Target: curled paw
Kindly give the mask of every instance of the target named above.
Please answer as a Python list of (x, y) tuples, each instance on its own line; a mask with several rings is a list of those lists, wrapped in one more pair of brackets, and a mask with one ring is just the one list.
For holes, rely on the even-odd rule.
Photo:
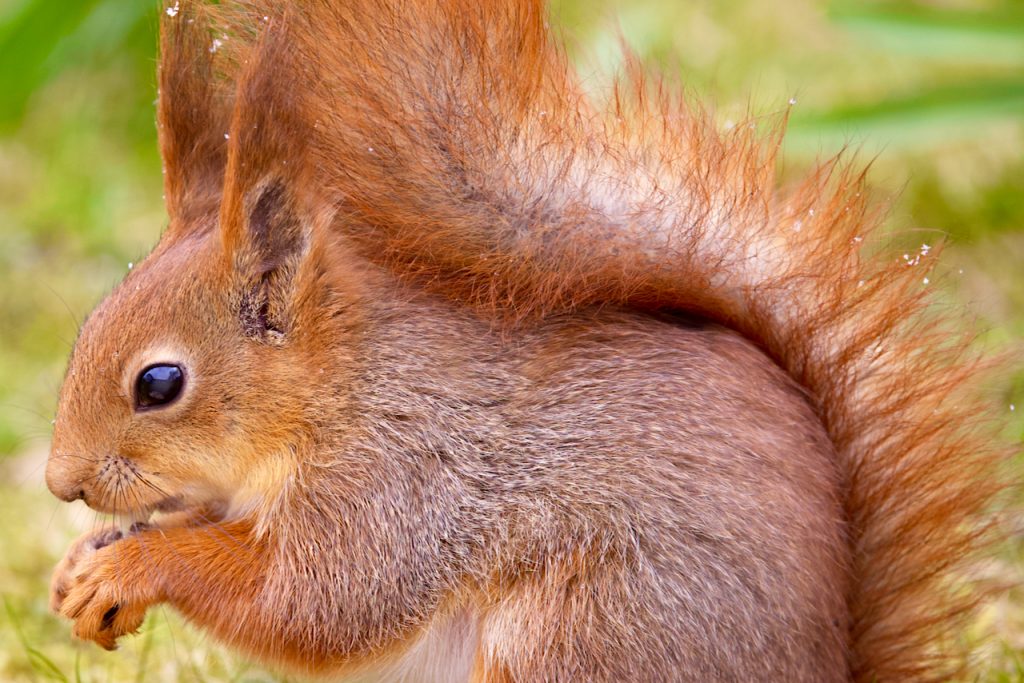
[(90, 557), (100, 549), (107, 546), (123, 537), (121, 530), (114, 528), (105, 528), (81, 536), (73, 543), (55, 569), (52, 576), (50, 588), (49, 605), (51, 611), (56, 614), (61, 614), (61, 607), (80, 569)]
[(55, 571), (51, 585), (50, 607), (53, 611), (74, 621), (73, 634), (80, 639), (93, 641), (109, 651), (115, 649), (118, 637), (136, 632), (143, 622), (148, 607), (155, 602), (155, 597), (148, 582), (139, 571), (129, 546), (131, 539), (125, 539), (117, 529), (106, 529), (80, 538), (70, 549)]

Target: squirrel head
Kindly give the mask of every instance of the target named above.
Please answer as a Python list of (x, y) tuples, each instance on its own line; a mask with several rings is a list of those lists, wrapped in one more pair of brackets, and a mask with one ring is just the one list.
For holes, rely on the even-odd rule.
[[(61, 392), (47, 474), (48, 488), (64, 501), (80, 498), (97, 510), (143, 516), (153, 511), (225, 504), (244, 506), (263, 503), (288, 477), (301, 442), (310, 432), (310, 407), (316, 404), (318, 387), (338, 380), (338, 372), (323, 352), (323, 312), (338, 304), (336, 287), (325, 286), (328, 264), (312, 237), (314, 232), (289, 209), (284, 186), (273, 181), (252, 189), (244, 201), (246, 219), (238, 224), (211, 219), (186, 231), (172, 226), (156, 249), (92, 313), (80, 331)], [(345, 331), (331, 329), (331, 338), (345, 339)]]
[[(344, 375), (335, 346), (344, 346), (358, 327), (351, 300), (362, 285), (339, 265), (340, 249), (318, 225), (304, 182), (300, 128), (288, 87), (273, 69), (254, 68), (238, 77), (235, 92), (225, 93), (201, 30), (181, 30), (185, 22), (166, 22), (163, 30), (158, 121), (165, 172), (165, 194), (171, 222), (159, 244), (95, 310), (80, 331), (61, 392), (46, 480), (53, 493), (66, 501), (81, 497), (96, 510), (143, 515), (149, 511), (223, 503), (240, 506), (266, 503), (287, 479), (303, 439), (309, 438), (316, 404), (330, 394), (333, 408), (344, 402)], [(267, 58), (252, 63), (265, 64), (281, 52), (282, 42), (270, 36), (259, 45)], [(331, 314), (335, 307), (345, 307), (346, 315)]]

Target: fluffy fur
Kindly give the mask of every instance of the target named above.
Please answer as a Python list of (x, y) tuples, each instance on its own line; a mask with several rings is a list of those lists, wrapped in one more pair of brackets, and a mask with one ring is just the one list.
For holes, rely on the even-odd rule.
[[(54, 606), (77, 621), (77, 633), (109, 646), (137, 624), (149, 603), (167, 601), (223, 639), (253, 654), (304, 670), (351, 672), (372, 668), (412, 680), (471, 676), (476, 681), (609, 680), (939, 680), (962, 670), (954, 636), (981, 594), (965, 570), (990, 541), (1000, 458), (972, 389), (979, 368), (958, 325), (939, 319), (923, 280), (938, 250), (934, 245), (907, 257), (863, 255), (878, 222), (862, 195), (860, 176), (831, 161), (785, 195), (773, 189), (778, 130), (763, 140), (754, 122), (719, 133), (708, 116), (633, 64), (604, 107), (591, 103), (550, 36), (540, 1), (312, 0), (305, 2), (168, 3), (163, 22), (159, 117), (170, 227), (156, 250), (98, 310), (83, 329), (63, 392), (48, 480), (57, 494), (121, 512), (167, 507), (210, 508), (208, 516), (140, 532), (58, 570)], [(133, 414), (126, 396), (140, 364), (157, 357), (183, 362), (194, 380), (182, 401), (156, 416)], [(122, 387), (94, 405), (90, 386)], [(422, 654), (449, 651), (450, 671)]]

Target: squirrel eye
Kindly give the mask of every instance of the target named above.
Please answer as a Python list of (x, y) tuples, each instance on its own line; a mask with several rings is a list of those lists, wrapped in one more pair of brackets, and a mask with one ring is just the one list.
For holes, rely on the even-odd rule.
[(136, 383), (135, 401), (138, 408), (149, 408), (169, 404), (180, 394), (183, 384), (184, 374), (180, 366), (159, 364), (150, 366), (143, 370), (138, 377)]

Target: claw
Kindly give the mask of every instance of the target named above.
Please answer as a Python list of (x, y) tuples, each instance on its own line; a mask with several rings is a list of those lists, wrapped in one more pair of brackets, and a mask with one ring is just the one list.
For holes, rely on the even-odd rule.
[(140, 578), (126, 579), (123, 565), (116, 564), (116, 560), (123, 560), (123, 555), (115, 554), (116, 548), (106, 549), (125, 536), (117, 529), (108, 529), (79, 539), (72, 547), (55, 571), (52, 583), (50, 606), (53, 611), (74, 621), (73, 635), (82, 640), (90, 640), (107, 650), (117, 649), (117, 639), (140, 628), (148, 608), (152, 603), (148, 583)]
[(102, 631), (109, 630), (112, 626), (115, 618), (120, 608), (120, 605), (116, 604), (104, 613), (101, 621), (100, 630)]

